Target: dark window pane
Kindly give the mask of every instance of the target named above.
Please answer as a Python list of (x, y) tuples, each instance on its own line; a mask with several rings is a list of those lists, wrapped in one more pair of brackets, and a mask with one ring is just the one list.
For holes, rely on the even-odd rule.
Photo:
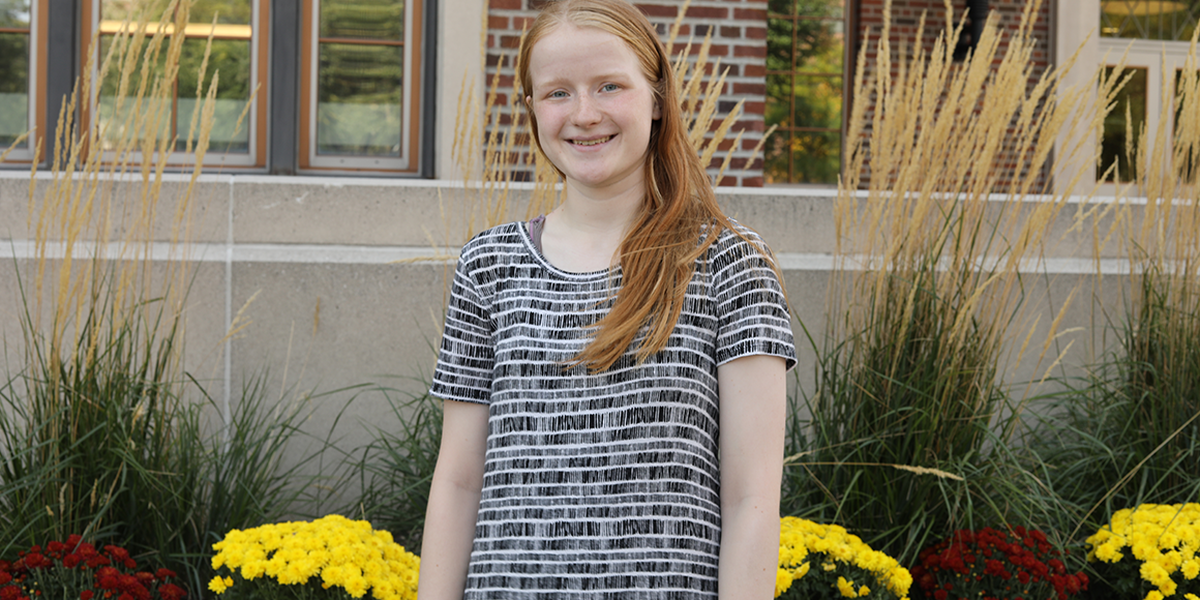
[(790, 145), (791, 130), (783, 129), (778, 129), (768, 137), (764, 147), (764, 181), (769, 184), (786, 183), (791, 181), (789, 165), (791, 164)]
[[(0, 0), (0, 27), (11, 28), (28, 28), (30, 25), (30, 4), (28, 0)], [(0, 54), (0, 56), (10, 56), (6, 54)]]
[(1200, 19), (1200, 1), (1194, 0), (1101, 0), (1101, 35), (1105, 37), (1189, 41)]
[(805, 17), (818, 17), (828, 19), (839, 20), (843, 19), (844, 13), (844, 0), (795, 0), (795, 15)]
[(320, 37), (327, 37), (403, 41), (404, 7), (403, 0), (321, 0), (320, 5)]
[[(1147, 70), (1143, 68), (1129, 68), (1124, 72), (1131, 77), (1117, 95), (1114, 108), (1105, 119), (1101, 147), (1101, 158), (1097, 173), (1098, 178), (1115, 162), (1119, 167), (1106, 181), (1113, 181), (1114, 175), (1122, 182), (1132, 181), (1136, 174), (1136, 165), (1131, 164), (1126, 152), (1127, 144), (1131, 142), (1126, 134), (1130, 129), (1135, 137), (1139, 135), (1146, 118), (1147, 90)], [(1112, 77), (1113, 67), (1105, 67), (1105, 77)], [(1125, 119), (1128, 111), (1129, 120)]]
[[(250, 96), (250, 62), (251, 50), (249, 41), (231, 40), (213, 40), (203, 85), (200, 96), (206, 95), (214, 74), (219, 73), (214, 114), (214, 125), (209, 134), (211, 150), (218, 152), (246, 152), (249, 148), (249, 123), (244, 121), (238, 129), (237, 122), (243, 111)], [(185, 41), (180, 57), (177, 111), (176, 115), (177, 149), (187, 150), (187, 140), (197, 103), (197, 86), (199, 70), (205, 50), (206, 40), (193, 38)], [(199, 138), (199, 133), (194, 133), (193, 140)]]
[(317, 125), (317, 152), (321, 154), (343, 154), (398, 157), (400, 153), (401, 135), (402, 47), (394, 46), (343, 44), (320, 44)]
[[(18, 136), (26, 132), (29, 127), (29, 88), (29, 36), (24, 34), (0, 34), (0, 55), (7, 58), (0, 62), (0, 151), (9, 147)], [(28, 147), (27, 141), (21, 147)]]
[(766, 93), (765, 120), (768, 125), (778, 125), (782, 127), (787, 127), (791, 125), (791, 100), (793, 85), (793, 76), (789, 74), (773, 75), (766, 76)]
[(794, 20), (786, 18), (780, 18), (772, 16), (768, 18), (768, 30), (766, 68), (770, 71), (791, 71), (794, 65), (793, 50), (793, 36)]
[(768, 183), (802, 182), (817, 183), (835, 183), (840, 169), (841, 138), (843, 107), (845, 8), (845, 0), (772, 0), (769, 5), (765, 120), (767, 125), (779, 128), (765, 143), (764, 179)]
[(838, 77), (796, 76), (792, 94), (794, 98), (793, 123), (795, 127), (829, 129), (840, 132), (842, 121), (842, 79)]
[(843, 75), (843, 41), (844, 39), (842, 21), (822, 21), (800, 20), (797, 25), (795, 68), (801, 72)]
[(1188, 183), (1196, 183), (1200, 170), (1200, 114), (1183, 115), (1184, 100), (1196, 101), (1185, 97), (1200, 92), (1197, 81), (1200, 77), (1200, 72), (1193, 74), (1192, 78), (1185, 79), (1182, 69), (1177, 69), (1175, 74), (1174, 125), (1173, 129), (1176, 148), (1180, 148), (1179, 155), (1174, 157), (1178, 174), (1181, 180)]
[(836, 184), (841, 166), (841, 132), (793, 132), (791, 142), (792, 168), (792, 180), (801, 183), (826, 184)]

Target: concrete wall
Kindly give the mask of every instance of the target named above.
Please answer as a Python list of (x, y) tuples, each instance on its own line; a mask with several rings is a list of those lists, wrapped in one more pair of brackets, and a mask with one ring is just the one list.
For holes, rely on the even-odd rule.
[[(474, 200), (481, 195), (453, 182), (218, 175), (203, 177), (195, 184), (190, 256), (198, 270), (187, 302), (187, 368), (208, 384), (210, 393), (223, 404), (235, 402), (243, 380), (269, 367), (273, 389), (286, 399), (306, 390), (326, 392), (366, 383), (383, 384), (416, 394), (422, 391), (433, 366), (453, 252), (465, 239), (470, 221), (479, 229), (485, 221)], [(727, 188), (719, 192), (727, 213), (758, 230), (773, 248), (782, 264), (794, 312), (820, 343), (825, 325), (825, 297), (834, 263), (835, 219), (833, 190)], [(1114, 245), (1101, 261), (1093, 261), (1090, 224), (1071, 232), (1080, 211), (1092, 206), (1081, 204), (1069, 206), (1053, 228), (1063, 240), (1048, 251), (1046, 262), (1029, 279), (1029, 298), (1044, 333), (1064, 299), (1083, 282), (1072, 309), (1065, 317), (1056, 349), (1075, 343), (1063, 364), (1084, 365), (1094, 331), (1090, 298), (1096, 270), (1117, 274), (1124, 268)], [(21, 300), (15, 284), (16, 269), (28, 269), (33, 252), (26, 227), (30, 181), (28, 173), (0, 172), (0, 326), (7, 348), (10, 376), (19, 362)], [(381, 394), (363, 392), (343, 418), (345, 443), (358, 444), (367, 424), (387, 426), (391, 414)], [(323, 435), (353, 390), (320, 396), (309, 429)], [(803, 388), (811, 388), (814, 354), (797, 323), (797, 340), (801, 358), (796, 378)], [(168, 215), (188, 184), (182, 176), (169, 175), (165, 183), (160, 212)], [(224, 338), (231, 322), (242, 306), (250, 324), (232, 340)], [(510, 216), (522, 215), (529, 188), (516, 188), (510, 200)], [(1012, 376), (1015, 381), (1043, 373), (1049, 361), (1036, 368), (1028, 359)], [(162, 253), (171, 237), (169, 219), (163, 217), (155, 235)], [(49, 182), (41, 175), (34, 186), (34, 198), (40, 198)]]

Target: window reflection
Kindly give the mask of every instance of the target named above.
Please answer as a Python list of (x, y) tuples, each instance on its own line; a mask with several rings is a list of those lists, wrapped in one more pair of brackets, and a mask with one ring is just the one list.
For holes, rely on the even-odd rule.
[(316, 150), (317, 154), (400, 157), (402, 145), (403, 62), (404, 56), (404, 5), (402, 0), (323, 0), (320, 5), (317, 88)]
[(1180, 41), (1190, 40), (1200, 18), (1200, 0), (1101, 0), (1101, 36), (1106, 37)]
[(841, 167), (843, 106), (844, 0), (768, 0), (768, 44), (765, 117), (767, 126), (776, 125), (778, 129), (765, 141), (764, 178), (767, 183), (805, 183), (836, 184)]
[[(1101, 156), (1096, 178), (1102, 177), (1115, 162), (1117, 166), (1104, 181), (1131, 182), (1136, 176), (1136, 161), (1129, 158), (1127, 148), (1132, 148), (1146, 120), (1148, 70), (1143, 68), (1125, 68), (1122, 77), (1129, 76), (1128, 82), (1117, 93), (1113, 110), (1105, 117), (1101, 147)], [(1113, 77), (1114, 67), (1105, 67), (1105, 78)], [(1136, 137), (1130, 139), (1129, 133)]]
[[(124, 137), (126, 128), (135, 128), (137, 140), (154, 130), (159, 139), (175, 139), (175, 151), (191, 151), (200, 135), (196, 128), (198, 100), (206, 95), (215, 74), (219, 73), (213, 126), (209, 132), (209, 148), (216, 152), (248, 153), (250, 144), (250, 129), (247, 122), (238, 123), (251, 93), (251, 45), (253, 36), (251, 0), (195, 0), (189, 13), (176, 79), (164, 100), (151, 98), (148, 90), (140, 105), (136, 98), (141, 69), (132, 69), (124, 100), (118, 98), (119, 68), (112, 68), (102, 83), (99, 96), (99, 125), (104, 136), (106, 149), (113, 149), (114, 142)], [(103, 0), (101, 7), (101, 57), (106, 55), (125, 19), (135, 19), (143, 0)], [(147, 16), (152, 34), (168, 4), (165, 0), (149, 0)], [(199, 78), (199, 69), (210, 32), (214, 37), (203, 82)], [(165, 45), (157, 59), (157, 72), (162, 73), (166, 50)], [(175, 26), (172, 22), (165, 33), (172, 34)], [(214, 14), (218, 25), (213, 28)]]
[[(30, 52), (30, 3), (26, 0), (0, 0), (0, 57), (4, 57), (0, 62), (0, 152), (12, 146), (16, 139), (29, 130), (29, 81), (31, 57)], [(30, 143), (26, 140), (19, 147), (28, 148)]]

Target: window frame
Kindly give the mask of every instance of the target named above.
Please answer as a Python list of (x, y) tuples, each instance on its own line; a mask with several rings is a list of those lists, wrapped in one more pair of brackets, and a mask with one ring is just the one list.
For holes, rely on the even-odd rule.
[[(267, 151), (267, 108), (270, 101), (269, 78), (270, 20), (270, 0), (250, 0), (252, 9), (250, 51), (252, 92), (250, 100), (251, 107), (243, 124), (249, 131), (249, 147), (246, 153), (237, 152), (227, 153), (211, 144), (204, 158), (205, 168), (259, 171), (266, 167)], [(81, 8), (81, 39), (87, 41), (80, 50), (80, 69), (87, 64), (90, 41), (100, 27), (100, 0), (83, 0)], [(99, 85), (92, 85), (92, 96), (82, 105), (80, 118), (81, 128), (93, 127), (92, 116), (96, 113), (99, 100)], [(168, 156), (167, 165), (173, 167), (187, 167), (196, 165), (194, 153), (173, 150)], [(141, 152), (135, 151), (129, 155), (130, 162), (141, 163), (143, 159)], [(98, 56), (92, 72), (93, 81), (97, 78), (102, 56)], [(105, 150), (102, 160), (108, 163), (115, 159), (115, 154)], [(197, 24), (206, 30), (208, 24)]]
[[(28, 74), (26, 108), (27, 114), (26, 129), (29, 133), (24, 148), (14, 148), (9, 152), (2, 165), (11, 166), (29, 166), (36, 162), (42, 162), (42, 157), (45, 153), (45, 143), (41, 149), (42, 155), (34, 156), (38, 152), (37, 141), (39, 137), (48, 139), (52, 136), (45, 135), (46, 112), (46, 104), (43, 100), (46, 96), (46, 62), (48, 31), (48, 3), (43, 1), (30, 0), (30, 21), (28, 29)], [(8, 145), (0, 147), (0, 152), (7, 150)], [(7, 33), (25, 33), (22, 31), (12, 31)]]
[(431, 161), (432, 144), (427, 141), (428, 133), (421, 123), (433, 121), (433, 106), (423, 95), (426, 60), (426, 3), (421, 0), (404, 0), (404, 26), (401, 105), (401, 151), (399, 157), (374, 157), (362, 155), (321, 155), (316, 152), (317, 109), (320, 32), (320, 0), (309, 0), (303, 3), (300, 34), (299, 121), (296, 155), (300, 172), (329, 174), (334, 173), (362, 174), (383, 173), (419, 175), (423, 174), (422, 164)]
[[(1189, 50), (1190, 43), (1143, 39), (1101, 37), (1099, 41), (1099, 56), (1104, 57), (1102, 64), (1109, 67), (1115, 67), (1119, 57), (1125, 57), (1125, 69), (1145, 69), (1147, 73), (1146, 109), (1145, 122), (1147, 134), (1150, 138), (1147, 142), (1153, 144), (1159, 128), (1160, 118), (1172, 121), (1164, 129), (1169, 144), (1174, 135), (1174, 102), (1170, 103), (1170, 114), (1162, 114), (1163, 100), (1163, 77), (1168, 75), (1173, 78), (1177, 70), (1183, 69)], [(1100, 195), (1113, 196), (1118, 193), (1118, 185), (1110, 181), (1100, 181), (1096, 172), (1097, 191)], [(1121, 182), (1120, 187), (1125, 188), (1130, 182)]]
[[(852, 105), (854, 70), (856, 51), (859, 42), (858, 21), (861, 0), (843, 0), (840, 20), (829, 17), (797, 16), (793, 15), (785, 18), (792, 21), (793, 63), (796, 43), (795, 30), (797, 21), (840, 21), (842, 28), (842, 70), (840, 74), (828, 73), (807, 73), (793, 69), (786, 71), (768, 70), (764, 63), (764, 80), (773, 75), (787, 75), (795, 86), (796, 77), (824, 78), (828, 79), (840, 77), (842, 104), (839, 128), (822, 128), (796, 125), (778, 126), (773, 135), (787, 134), (789, 143), (794, 133), (837, 133), (839, 148), (839, 174), (844, 174), (847, 164), (846, 147), (847, 141), (849, 109)], [(823, 188), (836, 187), (837, 183), (821, 183), (794, 181), (794, 161), (792, 150), (788, 149), (788, 181), (767, 182), (765, 148), (763, 162), (763, 186)], [(795, 95), (791, 94), (789, 101), (789, 114), (794, 116)], [(779, 13), (770, 12), (769, 6), (766, 12), (768, 20)]]

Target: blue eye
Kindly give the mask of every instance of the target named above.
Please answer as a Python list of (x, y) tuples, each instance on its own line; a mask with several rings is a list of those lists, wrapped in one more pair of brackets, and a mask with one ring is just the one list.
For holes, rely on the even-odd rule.
[(561, 98), (566, 96), (565, 92), (561, 90), (556, 91), (552, 92), (548, 95), (548, 98)]
[(602, 86), (601, 91), (617, 91), (619, 88), (618, 84), (610, 83)]

